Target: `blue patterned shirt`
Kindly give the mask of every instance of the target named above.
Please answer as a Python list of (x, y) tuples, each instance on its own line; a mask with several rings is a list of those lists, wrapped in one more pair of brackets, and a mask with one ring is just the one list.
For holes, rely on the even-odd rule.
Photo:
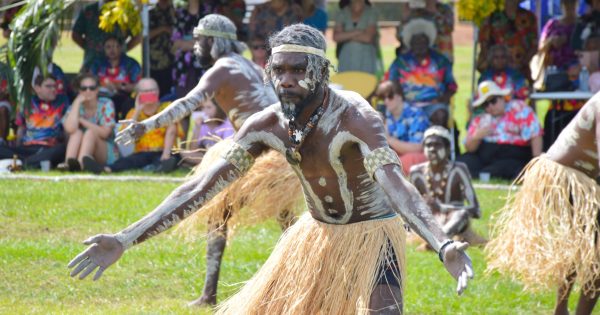
[(391, 113), (386, 112), (386, 126), (390, 135), (402, 141), (413, 143), (421, 143), (423, 139), (423, 135), (425, 131), (429, 126), (429, 120), (426, 114), (422, 109), (412, 106), (405, 102), (403, 111), (401, 115), (398, 119), (394, 119)]

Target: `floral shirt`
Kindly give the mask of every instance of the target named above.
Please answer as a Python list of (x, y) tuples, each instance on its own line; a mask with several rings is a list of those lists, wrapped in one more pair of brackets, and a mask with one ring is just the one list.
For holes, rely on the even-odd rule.
[(390, 135), (402, 141), (413, 143), (422, 143), (424, 132), (429, 126), (429, 120), (426, 113), (422, 109), (412, 106), (405, 102), (401, 116), (396, 120), (391, 113), (387, 112), (386, 113), (385, 121), (387, 130)]
[[(150, 41), (150, 66), (152, 70), (163, 70), (169, 68), (172, 64), (174, 58), (170, 51), (172, 44), (170, 34), (162, 33), (160, 35), (153, 37)], [(175, 23), (175, 12), (172, 6), (170, 5), (166, 8), (162, 8), (157, 4), (154, 9), (150, 10), (149, 23), (150, 30), (166, 26), (173, 26)]]
[(473, 137), (482, 124), (487, 124), (486, 120), (489, 120), (493, 132), (482, 140), (489, 143), (506, 144), (521, 146), (528, 146), (531, 139), (537, 136), (541, 136), (543, 132), (539, 120), (533, 111), (530, 106), (521, 101), (514, 100), (507, 103), (505, 114), (500, 117), (493, 117), (486, 113), (481, 114), (474, 117), (467, 131), (467, 137)]
[[(166, 126), (160, 128), (154, 129), (148, 132), (147, 132), (136, 141), (135, 144), (134, 152), (160, 152), (163, 150), (166, 133), (168, 127)], [(144, 120), (152, 116), (148, 116), (142, 111), (141, 111), (138, 118), (138, 122)], [(183, 130), (179, 124), (177, 124), (177, 137), (181, 138), (184, 134)], [(169, 102), (165, 102), (160, 105), (156, 113), (158, 113), (165, 109), (170, 103)], [(135, 109), (131, 109), (127, 114), (126, 119), (132, 119)]]
[(303, 20), (303, 13), (301, 7), (296, 4), (290, 4), (286, 12), (279, 16), (271, 9), (269, 2), (255, 6), (248, 25), (250, 38), (258, 38), (267, 40), (270, 35), (279, 31), (285, 27), (297, 23), (301, 23)]
[[(109, 34), (99, 28), (99, 19), (101, 11), (101, 2), (87, 5), (78, 15), (73, 26), (72, 31), (75, 32), (84, 37), (84, 59), (82, 67), (84, 69), (89, 69), (95, 60), (104, 55), (104, 50), (103, 45), (106, 38)], [(129, 33), (125, 34), (121, 31), (120, 27), (115, 27), (113, 33), (121, 39), (124, 40), (130, 35)]]
[(518, 70), (529, 80), (530, 76), (530, 71), (529, 64), (532, 57), (537, 51), (538, 37), (536, 16), (531, 12), (522, 8), (518, 8), (515, 20), (511, 20), (504, 11), (495, 11), (483, 21), (480, 30), (478, 40), (482, 49), (477, 62), (478, 70), (483, 71), (488, 67), (486, 54), (493, 45), (500, 44), (505, 45), (509, 48), (514, 64), (514, 68)]
[(508, 88), (512, 90), (511, 94), (514, 98), (522, 100), (526, 100), (529, 95), (529, 85), (527, 81), (523, 75), (517, 71), (511, 68), (506, 68), (505, 70), (499, 71), (495, 71), (491, 69), (485, 70), (481, 75), (478, 81), (478, 83), (485, 81), (494, 81), (499, 87), (503, 89)]
[(567, 25), (562, 23), (559, 19), (550, 19), (543, 28), (540, 39), (540, 44), (544, 43), (549, 37), (558, 36), (564, 36), (567, 40), (563, 46), (559, 48), (552, 47), (548, 52), (549, 56), (549, 65), (554, 65), (562, 69), (565, 69), (577, 62), (577, 57), (571, 47), (569, 42), (574, 30), (575, 26), (574, 24)]
[(97, 75), (101, 86), (104, 86), (108, 83), (114, 83), (118, 84), (123, 83), (135, 83), (141, 79), (141, 68), (138, 62), (132, 58), (124, 54), (122, 54), (120, 61), (119, 66), (113, 68), (107, 58), (103, 57), (92, 65), (91, 69), (90, 69), (93, 74)]
[(52, 146), (60, 143), (59, 138), (63, 136), (62, 120), (69, 106), (69, 102), (66, 96), (60, 95), (51, 103), (40, 100), (37, 96), (32, 96), (32, 103), (30, 107), (24, 109), (24, 111), (17, 114), (16, 121), (17, 126), (25, 127), (25, 134), (22, 140), (24, 145), (39, 145)]
[(424, 106), (440, 97), (448, 91), (457, 91), (457, 85), (452, 72), (452, 65), (448, 59), (434, 50), (430, 50), (429, 56), (420, 63), (411, 52), (399, 55), (389, 68), (389, 80), (399, 82), (403, 89), (405, 95), (405, 99), (417, 106)]

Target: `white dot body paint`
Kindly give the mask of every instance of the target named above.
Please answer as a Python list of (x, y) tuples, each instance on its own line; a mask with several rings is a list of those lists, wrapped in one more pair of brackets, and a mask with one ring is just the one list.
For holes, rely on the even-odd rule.
[(324, 177), (320, 177), (319, 181), (318, 182), (320, 186), (325, 187), (327, 184), (326, 179)]
[(333, 202), (333, 198), (330, 196), (328, 195), (324, 197), (324, 200), (329, 203), (332, 203)]

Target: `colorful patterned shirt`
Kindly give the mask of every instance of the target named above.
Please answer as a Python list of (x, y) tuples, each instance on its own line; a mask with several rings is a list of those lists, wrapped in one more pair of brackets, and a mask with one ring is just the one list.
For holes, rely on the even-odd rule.
[(482, 140), (489, 143), (506, 144), (521, 146), (528, 146), (531, 139), (538, 136), (541, 136), (543, 132), (539, 120), (531, 108), (522, 101), (515, 100), (507, 103), (505, 114), (500, 117), (493, 117), (486, 113), (481, 114), (474, 117), (468, 129), (467, 137), (473, 137), (485, 120), (489, 120), (493, 130), (492, 134)]
[[(136, 141), (134, 151), (135, 153), (142, 152), (160, 152), (163, 150), (166, 133), (168, 127), (167, 126), (158, 128), (145, 133), (143, 136)], [(154, 115), (148, 116), (141, 110), (137, 121), (142, 121)], [(184, 134), (183, 130), (179, 124), (177, 124), (177, 137), (182, 138)], [(156, 114), (160, 112), (166, 108), (171, 102), (164, 102), (159, 107)], [(132, 109), (127, 113), (126, 119), (132, 119), (136, 109)]]
[(141, 79), (141, 68), (138, 62), (132, 58), (124, 54), (121, 57), (120, 62), (118, 67), (113, 68), (107, 58), (103, 57), (93, 64), (91, 68), (91, 72), (96, 75), (97, 75), (101, 86), (104, 86), (108, 83), (113, 83), (117, 84), (124, 83), (135, 83)]
[(405, 95), (405, 99), (417, 106), (425, 106), (439, 98), (448, 91), (456, 92), (457, 85), (452, 72), (452, 65), (448, 59), (434, 50), (430, 50), (429, 56), (420, 63), (411, 52), (399, 55), (389, 68), (389, 80), (399, 82), (403, 89)]
[(386, 126), (389, 134), (394, 137), (402, 141), (413, 143), (421, 143), (423, 139), (423, 135), (425, 131), (429, 126), (429, 120), (426, 113), (422, 109), (413, 106), (405, 102), (401, 116), (396, 120), (391, 113), (386, 112)]
[(478, 39), (481, 49), (477, 63), (477, 67), (479, 71), (487, 70), (487, 54), (492, 46), (499, 44), (506, 45), (510, 50), (515, 69), (519, 70), (529, 81), (531, 75), (529, 65), (532, 56), (537, 52), (538, 34), (536, 17), (532, 12), (518, 7), (515, 20), (511, 20), (504, 11), (495, 11), (483, 21), (480, 30)]
[(59, 143), (59, 139), (63, 136), (62, 120), (69, 105), (68, 97), (60, 95), (52, 102), (46, 102), (41, 100), (36, 96), (32, 96), (32, 103), (29, 108), (25, 108), (23, 112), (18, 113), (16, 119), (16, 124), (21, 127), (25, 127), (25, 134), (23, 138), (23, 145), (38, 145), (53, 146)]
[(523, 75), (517, 71), (511, 68), (507, 68), (501, 71), (497, 71), (490, 69), (485, 70), (481, 75), (478, 81), (478, 83), (485, 81), (493, 81), (501, 88), (511, 88), (511, 94), (514, 98), (522, 100), (526, 100), (529, 95), (529, 85), (527, 81)]

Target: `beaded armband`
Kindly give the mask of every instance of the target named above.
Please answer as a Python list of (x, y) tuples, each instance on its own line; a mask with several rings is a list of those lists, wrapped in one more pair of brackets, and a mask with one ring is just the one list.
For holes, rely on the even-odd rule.
[(389, 164), (396, 164), (402, 166), (397, 154), (391, 148), (387, 147), (381, 147), (370, 152), (364, 159), (364, 165), (367, 172), (372, 179), (376, 170), (380, 167)]
[(238, 144), (234, 142), (232, 146), (223, 156), (223, 158), (236, 167), (239, 172), (244, 173), (248, 171), (254, 163), (254, 159), (252, 155), (248, 153), (245, 149)]

